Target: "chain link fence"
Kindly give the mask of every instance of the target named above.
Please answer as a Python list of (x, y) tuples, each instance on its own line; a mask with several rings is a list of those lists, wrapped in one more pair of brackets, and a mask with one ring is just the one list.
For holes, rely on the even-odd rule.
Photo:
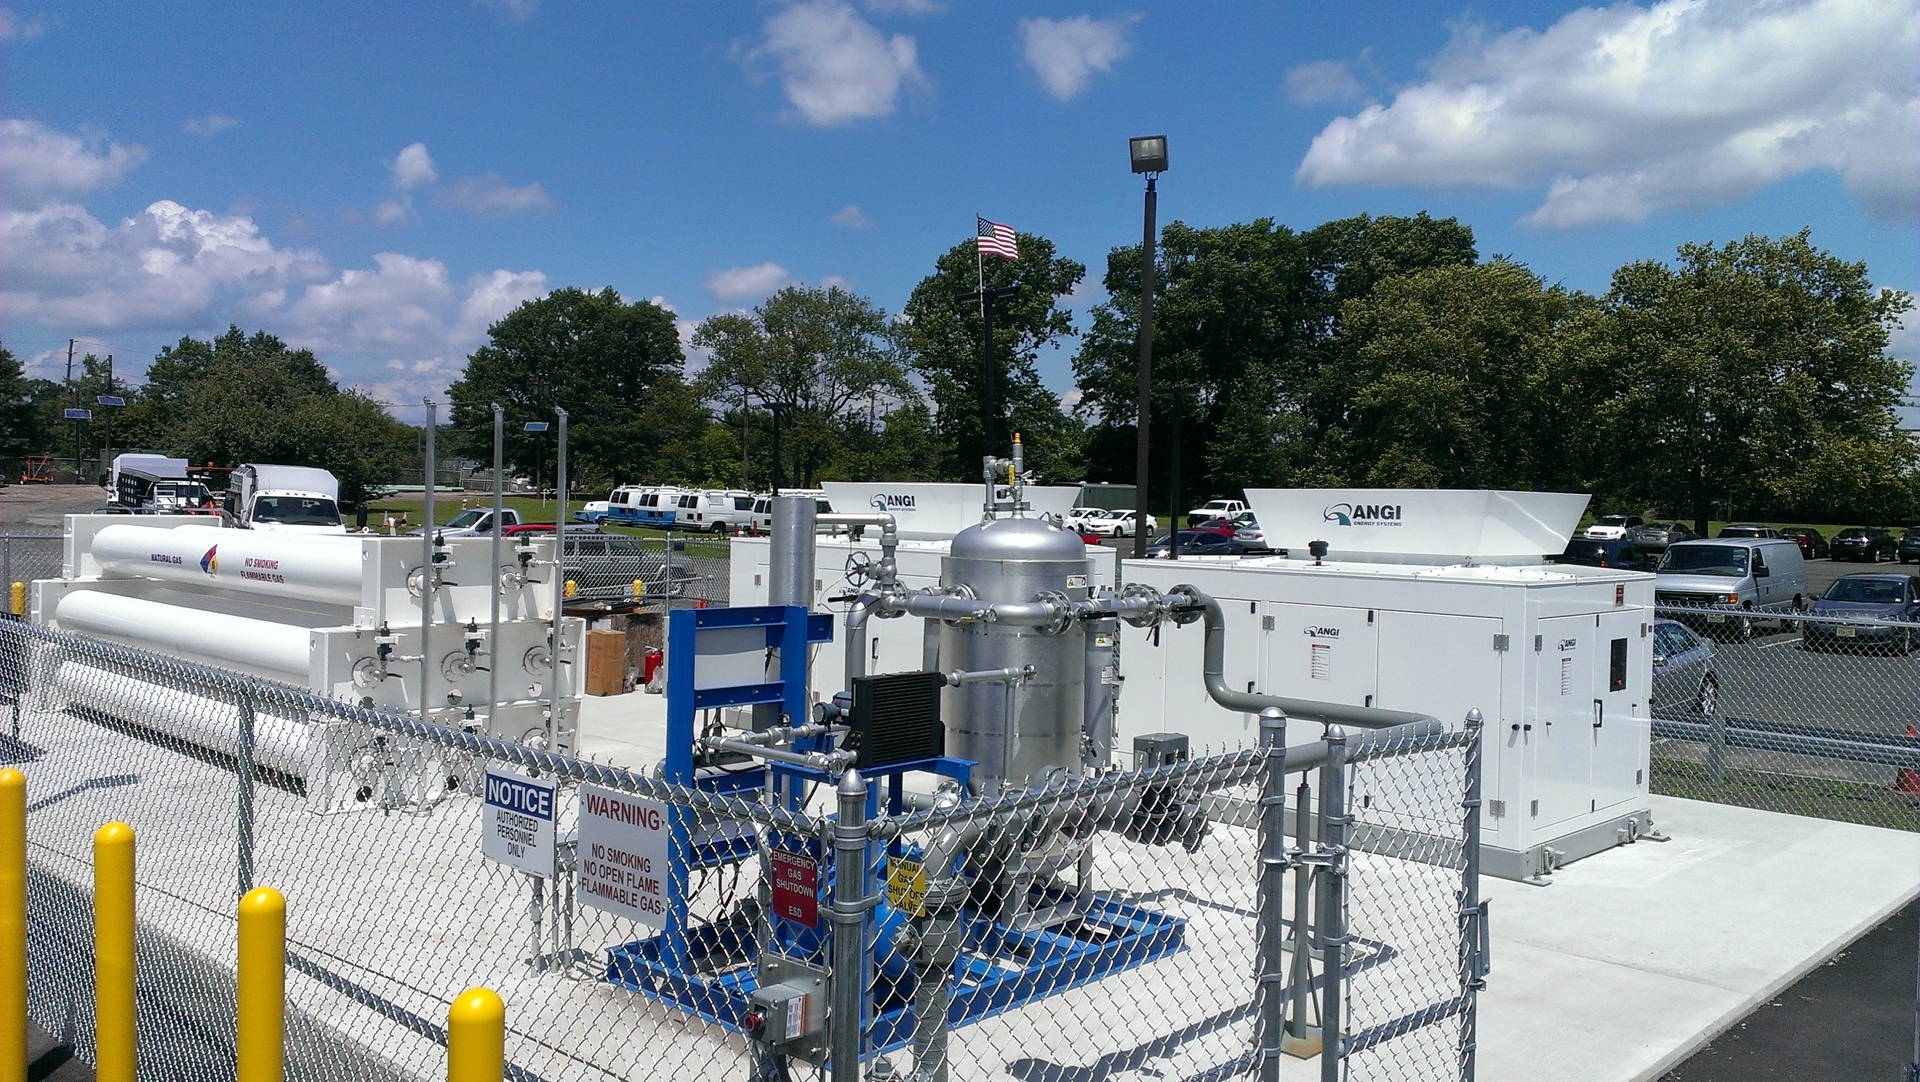
[(59, 577), (62, 571), (64, 538), (58, 534), (28, 534), (0, 533), (0, 589), (5, 589), (15, 582), (29, 582), (39, 579)]
[[(1393, 744), (1369, 734), (1276, 755), (1260, 749), (1072, 779), (991, 799), (902, 804), (894, 793), (810, 783), (791, 809), (759, 766), (713, 765), (726, 785), (688, 787), (81, 637), (0, 620), (0, 686), (7, 757), (29, 775), (30, 1013), (92, 1059), (91, 834), (112, 819), (136, 830), (141, 1078), (232, 1078), (236, 898), (253, 885), (272, 885), (288, 896), (288, 1077), (333, 1080), (444, 1078), (446, 1007), (467, 986), (492, 986), (508, 1002), (508, 1076), (516, 1080), (787, 1077), (970, 1079), (1279, 1078), (1281, 1049), (1311, 1056), (1325, 1026), (1336, 1054), (1301, 1067), (1327, 1080), (1472, 1078), (1473, 994), (1484, 971), (1484, 911), (1477, 903), (1478, 728)], [(659, 811), (678, 854), (661, 869), (602, 844), (607, 807)], [(551, 789), (552, 856), (498, 808), (498, 785)], [(483, 846), (519, 842), (521, 871), (482, 855)]]
[(1891, 601), (1863, 597), (1854, 612), (1768, 614), (1661, 605), (1655, 627), (1652, 777), (1654, 792), (1904, 830), (1920, 831), (1920, 654), (1920, 623), (1913, 620), (1902, 577), (1887, 576), (1886, 583), (1855, 588), (1890, 590)]

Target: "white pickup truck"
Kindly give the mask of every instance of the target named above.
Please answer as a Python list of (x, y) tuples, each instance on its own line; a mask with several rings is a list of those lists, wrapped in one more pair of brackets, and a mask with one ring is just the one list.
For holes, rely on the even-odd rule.
[[(446, 538), (490, 536), (493, 530), (492, 508), (466, 509), (435, 531), (437, 535)], [(509, 528), (522, 524), (517, 510), (503, 507), (501, 514), (503, 528)], [(409, 536), (418, 536), (424, 531), (421, 527), (409, 531)]]
[(1216, 499), (1187, 512), (1188, 526), (1197, 526), (1212, 520), (1220, 520), (1229, 521), (1248, 509), (1244, 501), (1227, 499)]

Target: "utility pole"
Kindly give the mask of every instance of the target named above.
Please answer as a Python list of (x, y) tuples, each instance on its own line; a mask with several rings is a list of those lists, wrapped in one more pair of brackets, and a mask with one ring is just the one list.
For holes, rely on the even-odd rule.
[[(69, 338), (65, 381), (69, 408), (77, 408), (72, 371), (76, 339)], [(79, 423), (76, 418), (72, 423), (75, 452), (75, 482), (80, 483), (81, 465), (81, 440)]]

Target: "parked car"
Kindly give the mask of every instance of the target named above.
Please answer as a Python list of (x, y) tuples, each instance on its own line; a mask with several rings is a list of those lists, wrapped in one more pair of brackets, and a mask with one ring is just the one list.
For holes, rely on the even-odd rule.
[(1644, 525), (1644, 519), (1638, 515), (1606, 515), (1598, 518), (1583, 532), (1583, 536), (1596, 540), (1609, 540), (1623, 538), (1628, 530)]
[(1898, 557), (1898, 542), (1889, 531), (1878, 528), (1853, 527), (1839, 531), (1830, 543), (1831, 558), (1836, 561), (1844, 559), (1868, 562), (1876, 562), (1883, 557), (1891, 559)]
[(1780, 532), (1769, 526), (1758, 524), (1729, 524), (1722, 527), (1715, 538), (1777, 538), (1783, 536)]
[(1627, 530), (1624, 537), (1641, 550), (1656, 556), (1673, 543), (1697, 539), (1698, 535), (1685, 523), (1677, 521), (1650, 521)]
[(685, 597), (689, 584), (698, 578), (691, 559), (677, 551), (670, 554), (657, 542), (647, 543), (634, 536), (570, 530), (566, 538), (567, 577), (575, 584), (574, 598), (624, 600), (634, 597), (633, 583), (642, 582), (645, 597)]
[[(464, 510), (435, 531), (439, 536), (447, 538), (489, 536), (493, 528), (491, 507)], [(514, 508), (502, 508), (502, 522), (509, 533), (522, 523), (518, 513)], [(424, 527), (410, 530), (408, 536), (420, 536), (424, 531)]]
[(1816, 530), (1808, 527), (1787, 527), (1780, 531), (1781, 535), (1795, 540), (1800, 545), (1804, 557), (1811, 559), (1826, 558), (1830, 556), (1830, 547), (1826, 538)]
[(1905, 531), (1899, 542), (1896, 550), (1900, 563), (1905, 564), (1911, 561), (1920, 562), (1920, 528), (1911, 528)]
[[(1136, 511), (1129, 509), (1109, 511), (1105, 517), (1087, 519), (1088, 531), (1104, 537), (1122, 538), (1135, 536), (1140, 530), (1141, 515)], [(1144, 516), (1145, 530), (1150, 533), (1157, 528), (1157, 521), (1151, 514)]]
[[(763, 535), (771, 531), (773, 517), (771, 496), (763, 495), (753, 498), (750, 520), (753, 531)], [(830, 514), (833, 510), (823, 492), (819, 490), (803, 490), (787, 489), (782, 492), (783, 496), (813, 495), (816, 499), (816, 514)], [(837, 534), (842, 531), (842, 527), (836, 527), (830, 532)]]
[(1570, 540), (1566, 548), (1555, 562), (1597, 567), (1633, 570), (1652, 570), (1656, 557), (1640, 549), (1629, 539), (1596, 540), (1581, 537)]
[(1708, 716), (1718, 712), (1718, 685), (1714, 646), (1709, 640), (1698, 635), (1676, 620), (1662, 619), (1654, 622), (1652, 705), (1656, 711), (1668, 714), (1679, 712)]
[(1268, 548), (1264, 533), (1252, 511), (1247, 511), (1237, 516), (1228, 524), (1234, 528), (1234, 537), (1249, 550), (1264, 550)]
[[(1245, 554), (1245, 547), (1229, 533), (1224, 533), (1217, 530), (1191, 529), (1178, 531), (1179, 556), (1236, 556)], [(1161, 534), (1150, 543), (1147, 553), (1149, 559), (1166, 559), (1169, 554), (1169, 535)]]
[(1187, 526), (1196, 526), (1216, 520), (1231, 520), (1248, 509), (1244, 501), (1227, 499), (1215, 499), (1187, 513)]
[(1786, 539), (1730, 538), (1683, 542), (1669, 546), (1656, 565), (1656, 604), (1690, 610), (1678, 617), (1696, 630), (1707, 627), (1726, 628), (1738, 642), (1750, 639), (1757, 613), (1800, 612), (1806, 603), (1806, 566), (1797, 543)]
[(1810, 609), (1814, 617), (1852, 618), (1834, 622), (1810, 620), (1803, 623), (1801, 645), (1809, 649), (1846, 643), (1885, 644), (1904, 654), (1912, 651), (1916, 641), (1915, 628), (1894, 626), (1887, 621), (1910, 624), (1920, 619), (1920, 580), (1904, 574), (1878, 573), (1855, 573), (1838, 578)]

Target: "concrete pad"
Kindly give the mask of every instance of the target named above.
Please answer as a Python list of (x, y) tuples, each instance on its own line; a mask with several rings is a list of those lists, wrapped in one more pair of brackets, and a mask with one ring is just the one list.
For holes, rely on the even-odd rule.
[(637, 770), (649, 770), (665, 755), (666, 699), (665, 694), (651, 694), (638, 689), (618, 696), (587, 696), (583, 698), (575, 750), (579, 757)]
[(1674, 841), (1641, 843), (1602, 854), (1557, 872), (1548, 888), (1483, 879), (1492, 907), (1493, 971), (1480, 1003), (1479, 1077), (1490, 1082), (1640, 1082), (1657, 1078), (1686, 1056), (1920, 894), (1920, 835), (1658, 796), (1652, 798), (1655, 823)]

